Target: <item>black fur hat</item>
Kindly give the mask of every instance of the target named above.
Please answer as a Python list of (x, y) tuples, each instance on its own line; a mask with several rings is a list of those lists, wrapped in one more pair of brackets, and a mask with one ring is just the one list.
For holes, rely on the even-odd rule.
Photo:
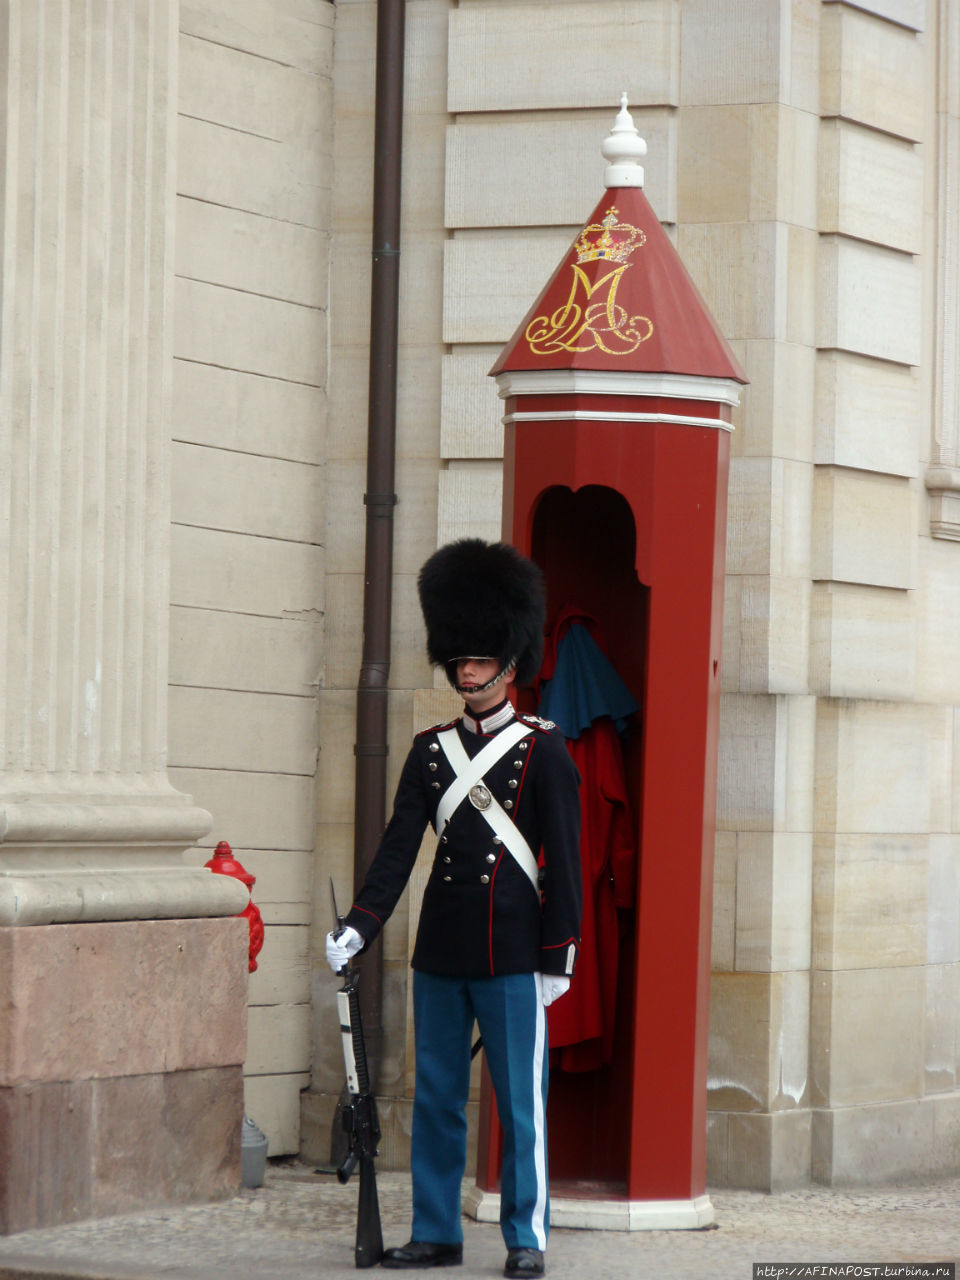
[(427, 632), (427, 653), (432, 663), (444, 666), (461, 657), (496, 657), (505, 668), (515, 664), (517, 684), (529, 684), (537, 676), (542, 658), (546, 598), (540, 569), (510, 545), (464, 538), (439, 548), (422, 566), (417, 583)]

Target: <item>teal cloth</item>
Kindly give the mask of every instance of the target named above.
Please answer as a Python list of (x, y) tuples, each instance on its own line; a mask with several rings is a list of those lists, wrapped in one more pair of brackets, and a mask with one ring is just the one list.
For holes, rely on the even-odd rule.
[(543, 685), (538, 711), (542, 717), (554, 721), (567, 739), (576, 739), (598, 718), (606, 716), (614, 720), (618, 732), (623, 732), (628, 717), (639, 709), (639, 705), (611, 663), (583, 625), (572, 623), (558, 644), (555, 670), (552, 678)]

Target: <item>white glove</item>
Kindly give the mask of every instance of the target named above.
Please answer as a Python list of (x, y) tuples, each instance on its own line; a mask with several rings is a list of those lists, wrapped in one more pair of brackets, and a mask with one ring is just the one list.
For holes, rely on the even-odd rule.
[(339, 974), (347, 964), (350, 958), (362, 949), (364, 941), (360, 934), (351, 927), (347, 926), (343, 930), (336, 933), (331, 932), (326, 935), (326, 955), (327, 961), (334, 973)]
[(545, 974), (541, 975), (542, 981), (542, 1002), (544, 1007), (548, 1007), (557, 999), (561, 997), (568, 991), (571, 981), (569, 976)]

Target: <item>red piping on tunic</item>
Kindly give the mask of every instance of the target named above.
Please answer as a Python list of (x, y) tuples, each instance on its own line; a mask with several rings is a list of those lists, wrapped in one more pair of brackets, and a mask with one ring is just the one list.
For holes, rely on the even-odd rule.
[[(488, 948), (490, 971), (491, 976), (495, 976), (495, 972), (493, 952), (493, 894), (496, 874), (501, 864), (503, 856), (502, 848), (491, 876), (489, 898)], [(514, 803), (514, 822), (531, 753), (535, 740), (531, 736), (530, 743), (530, 749), (527, 751), (523, 769), (521, 773)], [(486, 734), (482, 736), (493, 738), (494, 734)]]
[(503, 855), (502, 848), (490, 879), (489, 901), (488, 947), (490, 971), (491, 976), (495, 976), (493, 952), (493, 894), (496, 875), (502, 861)]
[(382, 927), (383, 921), (374, 913), (365, 908), (360, 907), (353, 903), (353, 909), (369, 915)]

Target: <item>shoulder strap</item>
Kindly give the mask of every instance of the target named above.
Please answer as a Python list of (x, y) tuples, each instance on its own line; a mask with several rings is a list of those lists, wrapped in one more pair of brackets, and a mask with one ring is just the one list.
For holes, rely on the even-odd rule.
[(469, 793), (470, 789), (506, 754), (524, 737), (529, 736), (531, 730), (518, 719), (498, 734), (471, 760), (467, 755), (455, 727), (437, 734), (438, 742), (457, 776), (440, 799), (437, 812), (436, 827), (440, 831)]
[[(436, 828), (439, 833), (476, 783), (482, 780), (484, 773), (524, 737), (529, 735), (530, 730), (520, 722), (500, 732), (472, 761), (468, 756), (455, 729), (439, 734), (438, 740), (456, 775), (455, 779), (443, 796), (438, 807)], [(535, 891), (539, 893), (539, 880), (536, 859), (523, 834), (491, 794), (487, 807), (480, 811), (486, 822), (527, 876)], [(499, 748), (496, 752), (490, 752), (493, 747)]]

